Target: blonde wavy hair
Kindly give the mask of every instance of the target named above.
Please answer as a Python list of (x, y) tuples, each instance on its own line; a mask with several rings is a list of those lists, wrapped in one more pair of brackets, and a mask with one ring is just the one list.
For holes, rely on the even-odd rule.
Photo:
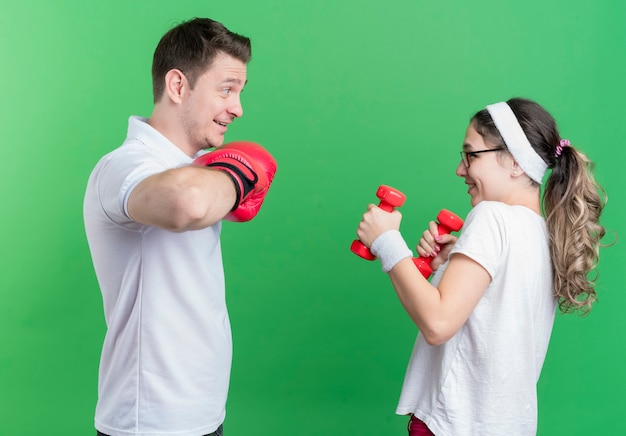
[[(555, 293), (559, 301), (559, 309), (564, 313), (578, 312), (583, 315), (588, 313), (597, 298), (595, 287), (598, 277), (597, 268), (602, 238), (607, 234), (605, 228), (600, 224), (599, 219), (607, 200), (606, 193), (593, 176), (594, 164), (583, 152), (570, 145), (561, 146), (561, 138), (554, 119), (539, 103), (523, 98), (512, 98), (507, 102), (515, 114), (531, 145), (547, 164), (550, 172), (546, 181), (542, 204), (550, 239), (550, 250), (553, 268), (553, 280)], [(487, 110), (482, 110), (475, 114), (471, 121), (479, 134), (496, 147), (507, 148)]]

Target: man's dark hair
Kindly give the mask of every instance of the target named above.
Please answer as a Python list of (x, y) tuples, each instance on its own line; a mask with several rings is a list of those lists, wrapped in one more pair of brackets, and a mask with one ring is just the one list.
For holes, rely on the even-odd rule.
[(155, 50), (153, 58), (152, 73), (154, 103), (158, 102), (161, 98), (165, 87), (164, 79), (167, 72), (173, 69), (178, 69), (184, 73), (192, 89), (198, 77), (204, 73), (212, 64), (217, 54), (222, 53), (229, 55), (247, 64), (251, 57), (251, 43), (249, 38), (230, 31), (221, 23), (207, 18), (195, 18), (182, 23), (171, 29), (162, 37)]

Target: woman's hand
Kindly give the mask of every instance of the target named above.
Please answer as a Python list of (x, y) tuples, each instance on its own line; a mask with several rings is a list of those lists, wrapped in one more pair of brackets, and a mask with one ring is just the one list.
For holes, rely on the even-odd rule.
[(429, 229), (425, 230), (416, 248), (419, 255), (425, 257), (434, 257), (431, 263), (431, 267), (435, 272), (439, 266), (447, 261), (451, 250), (458, 238), (451, 234), (438, 235), (438, 225), (434, 220), (429, 223)]
[(399, 230), (402, 217), (401, 213), (397, 210), (393, 210), (392, 212), (388, 212), (373, 204), (368, 205), (368, 210), (363, 216), (362, 220), (358, 226), (357, 233), (359, 240), (369, 248), (375, 239), (383, 233), (389, 230)]

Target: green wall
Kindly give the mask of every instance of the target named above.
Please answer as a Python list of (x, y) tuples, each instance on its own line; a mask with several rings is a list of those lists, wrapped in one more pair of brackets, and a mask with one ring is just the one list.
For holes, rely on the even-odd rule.
[[(150, 62), (157, 40), (173, 23), (195, 16), (208, 16), (253, 39), (253, 54), (244, 100), (245, 116), (233, 124), (227, 140), (246, 139), (261, 142), (275, 154), (280, 167), (262, 213), (252, 223), (225, 223), (223, 241), (235, 350), (226, 429), (228, 435), (403, 435), (406, 419), (394, 414), (405, 368), (416, 332), (379, 265), (359, 259), (348, 250), (361, 216), (380, 183), (394, 186), (407, 194), (402, 232), (413, 246), (429, 220), (444, 206), (464, 216), (470, 208), (465, 186), (454, 174), (466, 124), (473, 111), (516, 95), (536, 99), (555, 115), (563, 135), (597, 162), (597, 178), (611, 197), (602, 220), (607, 228), (620, 233), (626, 217), (624, 187), (625, 150), (626, 4), (620, 0), (432, 1), (411, 0), (339, 1), (244, 0), (239, 2), (136, 0), (97, 1), (3, 1), (0, 11), (2, 162), (0, 188), (3, 201), (0, 293), (0, 434), (91, 435), (93, 427), (99, 353), (105, 330), (100, 297), (82, 225), (82, 198), (87, 177), (98, 158), (124, 141), (128, 115), (149, 115), (151, 108)], [(588, 317), (558, 316), (540, 384), (539, 435), (624, 435), (626, 398), (623, 242), (602, 251), (598, 289), (600, 301)]]

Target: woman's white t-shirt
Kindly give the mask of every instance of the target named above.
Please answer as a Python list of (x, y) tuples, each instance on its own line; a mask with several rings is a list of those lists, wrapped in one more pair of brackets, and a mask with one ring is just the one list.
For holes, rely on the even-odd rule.
[[(460, 236), (451, 253), (461, 253), (477, 262), (487, 270), (492, 280), (470, 317), (457, 333), (447, 342), (438, 346), (430, 346), (419, 333), (407, 370), (398, 407), (396, 412), (403, 415), (412, 413), (426, 424), (436, 436), (463, 436), (488, 435), (527, 436), (536, 434), (537, 422), (537, 403), (536, 386), (546, 354), (554, 320), (557, 301), (553, 290), (552, 271), (545, 220), (529, 209), (521, 206), (511, 206), (498, 202), (482, 201), (469, 213)], [(431, 281), (436, 287), (448, 263), (439, 268)]]

